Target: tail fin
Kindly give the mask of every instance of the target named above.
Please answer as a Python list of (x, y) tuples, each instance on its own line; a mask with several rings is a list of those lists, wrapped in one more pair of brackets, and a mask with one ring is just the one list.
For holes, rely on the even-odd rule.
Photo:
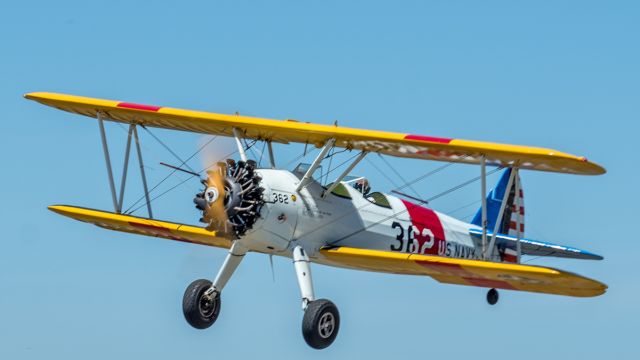
[[(502, 221), (498, 228), (498, 233), (517, 236), (517, 223), (518, 211), (521, 215), (520, 220), (521, 236), (524, 236), (524, 199), (522, 187), (520, 187), (520, 202), (521, 208), (518, 210), (515, 201), (516, 197), (515, 190), (515, 182), (511, 183), (511, 188), (507, 190), (508, 182), (512, 169), (508, 167), (503, 173), (495, 188), (491, 190), (487, 197), (487, 217), (488, 223), (487, 227), (489, 231), (493, 231), (497, 220), (502, 202), (506, 191), (510, 192), (509, 193)], [(473, 225), (482, 226), (482, 207), (476, 213), (472, 221)]]

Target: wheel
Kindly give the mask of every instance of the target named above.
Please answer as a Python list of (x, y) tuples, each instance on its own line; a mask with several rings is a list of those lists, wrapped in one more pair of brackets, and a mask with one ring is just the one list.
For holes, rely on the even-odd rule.
[(331, 301), (324, 299), (320, 299), (309, 303), (305, 311), (302, 324), (302, 330), (303, 336), (308, 345), (316, 349), (322, 349), (331, 345), (335, 339), (338, 333), (340, 322), (340, 317), (337, 307)]
[(211, 281), (204, 279), (199, 279), (191, 283), (187, 288), (183, 297), (183, 313), (187, 322), (196, 329), (205, 329), (209, 327), (215, 322), (219, 315), (221, 303), (220, 294), (215, 293), (213, 298), (204, 296), (204, 294), (212, 285)]
[(497, 290), (493, 288), (487, 292), (487, 301), (490, 305), (494, 305), (498, 302), (499, 298), (499, 294)]

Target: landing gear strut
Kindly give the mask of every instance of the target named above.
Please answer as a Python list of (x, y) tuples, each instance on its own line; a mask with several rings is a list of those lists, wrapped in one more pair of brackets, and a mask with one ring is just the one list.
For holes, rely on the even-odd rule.
[(499, 294), (497, 290), (493, 288), (487, 292), (487, 301), (490, 305), (494, 305), (498, 302), (499, 298)]
[(228, 254), (213, 283), (208, 280), (202, 279), (192, 282), (186, 289), (183, 299), (183, 313), (187, 322), (196, 329), (205, 329), (211, 326), (217, 319), (220, 311), (221, 303), (220, 297), (222, 290), (237, 267), (245, 255), (246, 252), (236, 240), (231, 247)]
[[(302, 330), (303, 336), (308, 345), (315, 349), (322, 349), (331, 345), (337, 336), (340, 324), (340, 316), (337, 308), (331, 301), (324, 299), (315, 299), (311, 275), (310, 262), (308, 255), (299, 245), (293, 249), (293, 257), (298, 283), (300, 288), (304, 313), (302, 324)], [(232, 245), (224, 262), (213, 282), (203, 279), (197, 280), (190, 284), (186, 290), (183, 299), (183, 311), (186, 321), (196, 329), (205, 329), (211, 326), (217, 320), (221, 306), (221, 292), (246, 253), (246, 249), (236, 240)]]
[(316, 349), (322, 349), (331, 345), (335, 339), (338, 333), (340, 322), (340, 316), (337, 308), (331, 301), (324, 299), (315, 300), (311, 275), (309, 259), (305, 252), (300, 246), (296, 246), (293, 251), (293, 256), (296, 273), (302, 297), (302, 305), (304, 312), (302, 327), (303, 336), (308, 345)]

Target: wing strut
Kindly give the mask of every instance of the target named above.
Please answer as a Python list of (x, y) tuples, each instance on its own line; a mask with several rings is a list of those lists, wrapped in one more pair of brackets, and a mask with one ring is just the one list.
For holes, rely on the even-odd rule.
[(106, 137), (103, 119), (102, 118), (102, 113), (98, 111), (97, 116), (100, 132), (102, 145), (106, 164), (109, 182), (114, 208), (117, 213), (121, 213), (116, 195), (116, 193), (113, 175), (110, 158)]
[(514, 177), (516, 194), (515, 195), (516, 209), (517, 213), (516, 220), (517, 236), (516, 241), (517, 261), (518, 265), (521, 261), (521, 242), (522, 232), (521, 225), (523, 221), (522, 216), (522, 198), (520, 195), (521, 187), (519, 173), (519, 168), (513, 168)]
[(340, 183), (344, 177), (348, 175), (359, 162), (367, 155), (367, 151), (362, 151), (358, 156), (340, 175), (331, 185), (331, 186), (322, 193), (322, 197), (324, 198), (326, 194), (331, 193)]
[(487, 213), (486, 190), (486, 160), (484, 156), (481, 159), (481, 185), (482, 207), (482, 254), (484, 260), (490, 260), (493, 255), (493, 249), (494, 249), (499, 227), (502, 222), (506, 206), (512, 185), (515, 186), (515, 205), (517, 213), (516, 220), (517, 235), (516, 239), (517, 263), (520, 263), (521, 253), (521, 245), (520, 241), (522, 236), (521, 229), (522, 217), (521, 208), (520, 187), (519, 168), (514, 166), (509, 177), (506, 188), (494, 227), (491, 236), (491, 240), (487, 246)]
[[(117, 212), (120, 213), (122, 212), (124, 193), (128, 168), (129, 157), (130, 153), (131, 145), (131, 141), (133, 130), (136, 126), (130, 123), (129, 127), (126, 147), (125, 154), (123, 171), (122, 175), (120, 191)], [(137, 141), (137, 136), (136, 139)]]
[(327, 141), (322, 150), (305, 173), (295, 191), (298, 192), (304, 188), (309, 182), (315, 171), (325, 157), (329, 150), (333, 147), (336, 139), (332, 138)]
[(482, 256), (486, 261), (487, 247), (487, 212), (486, 189), (486, 156), (483, 154), (481, 157), (480, 165), (481, 175), (481, 191), (482, 207), (481, 214), (482, 216), (481, 220), (482, 228)]
[(148, 189), (146, 177), (144, 169), (144, 165), (140, 145), (140, 143), (136, 126), (132, 124), (133, 128), (133, 132), (135, 140), (141, 175), (142, 179), (146, 202), (149, 218), (153, 218), (151, 206), (151, 202)]
[(247, 161), (247, 156), (244, 148), (241, 141), (241, 138), (239, 130), (235, 127), (233, 129), (234, 140), (235, 139), (238, 149), (241, 160), (245, 162)]
[(124, 160), (124, 164), (119, 194), (116, 194), (115, 184), (111, 162), (102, 112), (98, 112), (97, 116), (107, 171), (110, 189), (115, 212), (120, 214), (122, 211), (130, 153), (131, 148), (132, 136), (135, 141), (136, 149), (145, 196), (148, 213), (149, 218), (153, 218), (147, 182), (138, 134), (136, 125), (132, 123), (129, 125), (127, 141)]
[(276, 165), (273, 150), (272, 143), (271, 141), (267, 141), (268, 151), (271, 169), (276, 169)]
[(494, 227), (492, 233), (491, 240), (489, 244), (487, 258), (491, 259), (496, 240), (496, 238), (499, 228), (502, 223), (505, 210), (511, 190), (513, 183), (514, 177), (517, 173), (514, 167), (510, 173), (510, 174), (502, 201)]

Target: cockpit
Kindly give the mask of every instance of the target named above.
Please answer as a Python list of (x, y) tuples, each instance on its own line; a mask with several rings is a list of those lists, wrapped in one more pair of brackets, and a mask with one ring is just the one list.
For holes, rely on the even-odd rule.
[(371, 189), (370, 183), (367, 178), (363, 177), (355, 176), (346, 176), (343, 182), (349, 185), (355, 189), (365, 197), (370, 193)]
[(387, 198), (383, 193), (379, 192), (371, 192), (371, 185), (368, 179), (364, 177), (354, 176), (347, 176), (343, 182), (350, 185), (361, 194), (368, 201), (376, 205), (387, 208), (391, 208), (390, 204)]
[[(351, 192), (347, 190), (346, 185), (354, 189), (365, 199), (373, 204), (386, 208), (392, 208), (385, 194), (378, 192), (371, 192), (371, 182), (365, 177), (359, 176), (347, 175), (331, 192), (332, 194), (342, 198), (352, 199)], [(328, 174), (322, 171), (322, 166), (319, 166), (314, 173), (313, 178), (320, 183), (327, 180)], [(301, 163), (296, 166), (293, 172), (301, 176), (309, 169), (310, 164), (306, 163)], [(327, 190), (333, 183), (328, 183), (323, 187)]]

